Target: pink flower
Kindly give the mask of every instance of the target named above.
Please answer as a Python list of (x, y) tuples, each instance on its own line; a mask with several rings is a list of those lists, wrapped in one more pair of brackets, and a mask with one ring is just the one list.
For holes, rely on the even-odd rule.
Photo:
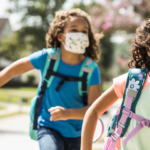
[(112, 22), (105, 22), (107, 23), (103, 24), (102, 28), (103, 30), (107, 30), (113, 26)]
[(98, 26), (99, 28), (102, 22), (102, 17), (100, 15), (99, 17), (93, 20), (94, 24), (94, 25), (97, 29)]
[(96, 6), (93, 6), (91, 10), (90, 11), (91, 15), (92, 14), (100, 13), (100, 8)]
[(125, 69), (127, 65), (129, 60), (124, 58), (118, 57), (117, 56), (116, 60), (119, 64), (120, 63), (122, 69)]

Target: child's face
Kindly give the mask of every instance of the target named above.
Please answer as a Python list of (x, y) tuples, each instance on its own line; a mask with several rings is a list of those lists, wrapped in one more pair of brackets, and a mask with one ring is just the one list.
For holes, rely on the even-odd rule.
[[(64, 33), (62, 34), (72, 33), (81, 32), (87, 35), (88, 37), (89, 31), (89, 26), (87, 22), (84, 18), (80, 17), (71, 17), (64, 29)], [(59, 33), (57, 37), (60, 42), (64, 42), (65, 44), (65, 38), (67, 38), (63, 35), (61, 34), (63, 33)]]

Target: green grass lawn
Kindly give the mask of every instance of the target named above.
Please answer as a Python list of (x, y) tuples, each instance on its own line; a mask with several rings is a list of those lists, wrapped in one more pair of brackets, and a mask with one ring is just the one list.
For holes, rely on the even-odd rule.
[(102, 84), (102, 88), (100, 89), (102, 89), (102, 93), (106, 91), (113, 83), (111, 82), (106, 82)]
[(0, 105), (0, 110), (6, 109), (4, 108), (6, 107), (1, 107)]
[(36, 92), (37, 88), (35, 87), (22, 87), (20, 88), (16, 88), (19, 89), (21, 91), (25, 91)]
[[(1, 88), (0, 91), (0, 101), (12, 103), (18, 103), (19, 98), (18, 93), (28, 92), (32, 92), (34, 96), (35, 94), (36, 96), (36, 89), (38, 88), (25, 87), (27, 88)], [(28, 98), (26, 99), (28, 99), (28, 103), (27, 104), (29, 105), (31, 101), (32, 97)], [(13, 93), (13, 97), (11, 94), (9, 97), (9, 93)]]
[(14, 112), (14, 113), (2, 115), (1, 114), (0, 119), (3, 118), (10, 117), (18, 115), (25, 114), (24, 112)]
[[(0, 88), (0, 101), (11, 103), (18, 103), (19, 98), (18, 95), (17, 97), (18, 93), (22, 93), (26, 92), (35, 93), (34, 95), (33, 93), (33, 98), (35, 94), (36, 96), (36, 92), (37, 88), (35, 87), (22, 87), (20, 88)], [(110, 87), (112, 83), (110, 82), (106, 82), (108, 83), (104, 83), (102, 86), (102, 93)], [(26, 99), (28, 99), (28, 103), (26, 104), (30, 105), (31, 103), (31, 101), (32, 97), (28, 98)], [(13, 96), (9, 94), (9, 93), (13, 93)]]

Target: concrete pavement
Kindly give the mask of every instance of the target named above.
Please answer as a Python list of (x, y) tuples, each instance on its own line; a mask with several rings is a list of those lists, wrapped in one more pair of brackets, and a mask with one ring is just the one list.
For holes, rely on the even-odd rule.
[[(21, 110), (24, 112), (26, 112), (26, 114), (23, 114), (10, 117), (2, 118), (0, 120), (0, 150), (39, 150), (38, 142), (30, 139), (29, 134), (29, 125), (30, 121), (29, 114), (30, 107), (26, 106), (22, 106)], [(0, 101), (0, 106), (2, 106), (6, 108), (5, 110), (0, 110), (0, 115), (8, 114), (11, 113), (16, 112), (21, 109), (20, 108), (18, 105), (13, 104), (9, 104), (1, 103)], [(102, 143), (94, 143), (93, 145), (93, 149), (98, 149), (102, 148)]]
[[(22, 115), (19, 115), (11, 117), (0, 119), (0, 150), (39, 150), (38, 142), (30, 139), (29, 134), (29, 116), (26, 114)], [(93, 145), (93, 149), (98, 149), (102, 148), (102, 143), (94, 143)]]
[[(39, 150), (38, 142), (30, 139), (29, 134), (29, 126), (30, 120), (29, 116), (30, 106), (25, 106), (13, 104), (9, 104), (0, 102), (0, 106), (2, 106), (6, 108), (7, 109), (1, 110), (0, 111), (0, 115), (2, 115), (17, 112), (21, 110), (22, 112), (26, 112), (26, 114), (17, 115), (12, 117), (2, 118), (0, 120), (0, 150)], [(102, 119), (104, 124), (105, 130), (102, 138), (104, 138), (106, 135), (108, 126), (110, 123), (112, 117), (115, 113), (120, 102), (119, 101), (116, 103), (108, 110), (108, 114), (104, 115), (101, 116)], [(98, 143), (98, 142), (93, 144), (93, 149), (98, 149), (102, 148), (103, 143)]]
[(5, 108), (1, 110), (0, 111), (0, 116), (1, 116), (13, 113), (21, 111), (22, 112), (24, 112), (29, 113), (30, 109), (30, 106), (20, 104), (16, 104), (1, 102), (0, 100), (0, 106)]
[(31, 140), (28, 134), (29, 132), (29, 117), (26, 113), (25, 115), (19, 115), (11, 117), (0, 119), (0, 150), (34, 150), (39, 150), (38, 143), (38, 142)]

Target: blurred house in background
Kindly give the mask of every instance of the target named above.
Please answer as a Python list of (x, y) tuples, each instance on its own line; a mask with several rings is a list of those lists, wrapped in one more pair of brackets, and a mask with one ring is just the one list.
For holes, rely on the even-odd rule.
[[(11, 35), (13, 31), (12, 32), (11, 26), (9, 22), (8, 18), (0, 18), (0, 42), (2, 39), (3, 38), (6, 36)], [(12, 63), (12, 61), (7, 59), (2, 56), (2, 53), (0, 53), (0, 70), (6, 67)]]
[[(30, 82), (32, 84), (37, 85), (39, 82), (39, 72), (36, 70), (32, 70), (34, 71), (30, 71), (20, 76), (18, 76), (12, 79), (13, 82), (17, 82), (24, 83)], [(7, 18), (0, 18), (0, 41), (5, 37), (11, 35), (13, 32), (11, 28), (11, 26), (9, 22), (9, 19)], [(14, 62), (4, 57), (3, 56), (3, 52), (0, 52), (0, 70), (1, 70), (8, 66), (12, 63)]]
[(12, 61), (5, 58), (1, 56), (0, 57), (0, 70), (6, 67), (12, 63)]
[(12, 31), (11, 26), (9, 22), (8, 18), (0, 18), (0, 40), (6, 36), (10, 35), (11, 33), (12, 35)]
[(40, 71), (35, 69), (32, 70), (25, 73), (20, 76), (21, 77), (21, 81), (24, 83), (28, 83), (30, 85), (36, 85), (37, 86), (39, 84), (40, 80)]

